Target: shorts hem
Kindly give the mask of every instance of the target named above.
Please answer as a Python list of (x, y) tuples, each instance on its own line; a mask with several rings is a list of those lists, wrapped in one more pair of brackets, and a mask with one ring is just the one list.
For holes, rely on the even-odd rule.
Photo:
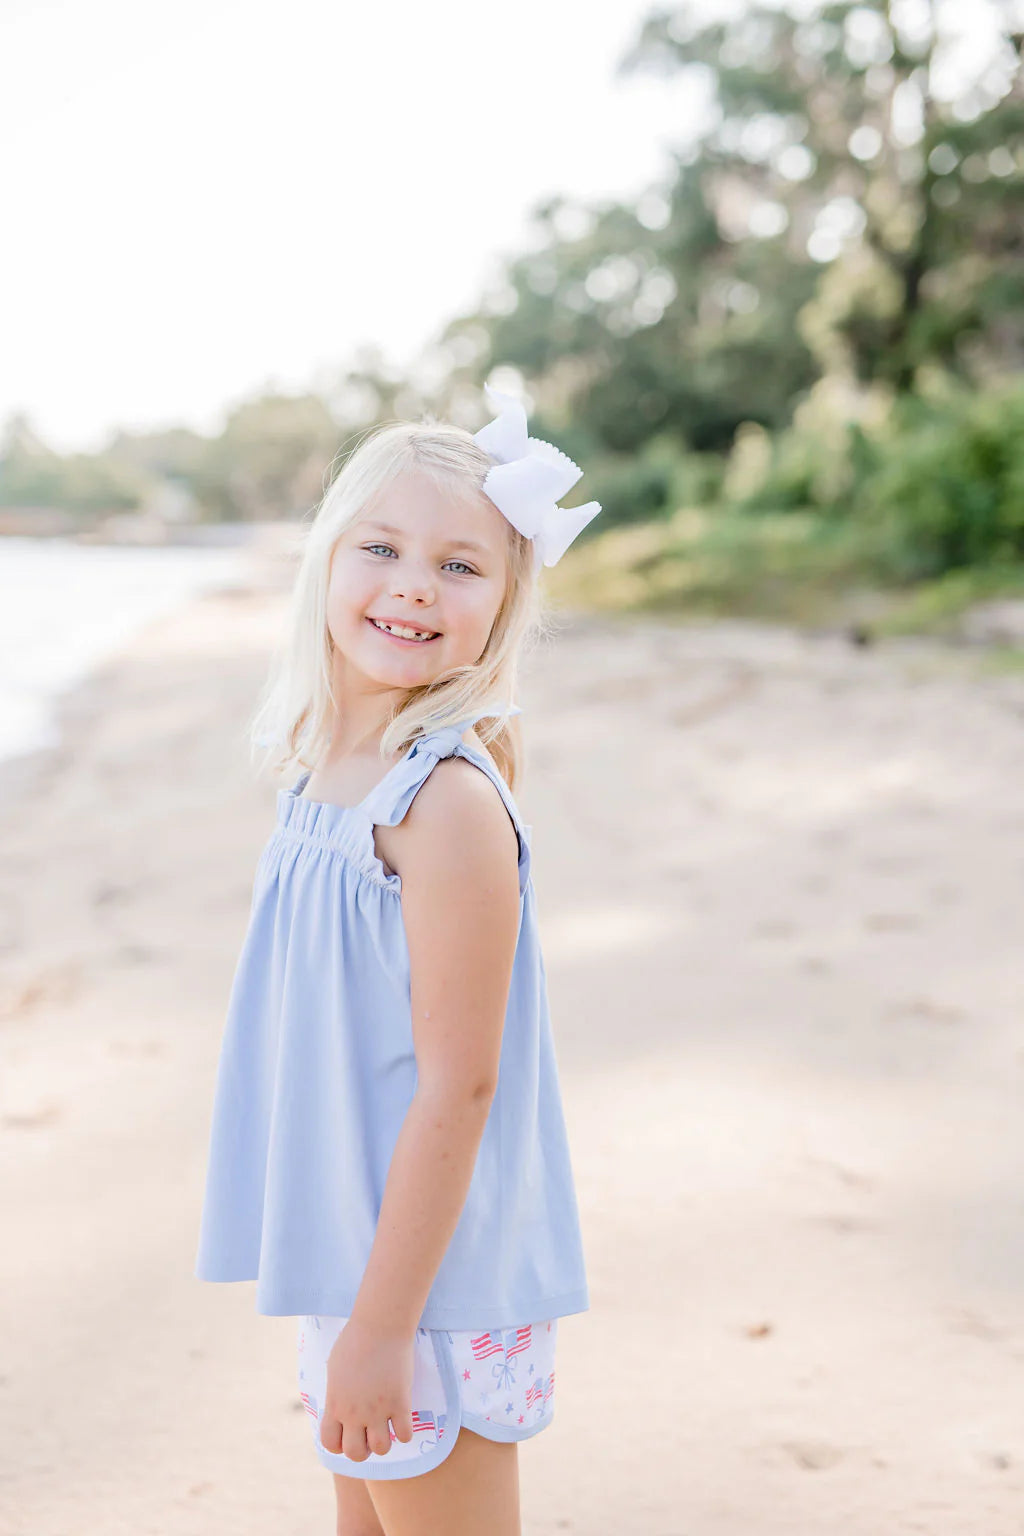
[(554, 1417), (553, 1411), (532, 1425), (520, 1427), (516, 1424), (503, 1424), (472, 1413), (463, 1412), (461, 1426), (489, 1440), (504, 1443), (529, 1439), (550, 1425)]

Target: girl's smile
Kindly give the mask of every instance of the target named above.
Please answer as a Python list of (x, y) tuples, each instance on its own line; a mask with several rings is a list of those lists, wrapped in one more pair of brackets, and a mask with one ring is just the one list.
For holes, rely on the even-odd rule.
[(381, 633), (400, 644), (409, 645), (416, 644), (421, 645), (428, 644), (432, 641), (441, 638), (440, 633), (431, 633), (427, 631), (418, 630), (416, 626), (406, 625), (399, 625), (398, 621), (386, 621), (369, 617), (368, 622)]

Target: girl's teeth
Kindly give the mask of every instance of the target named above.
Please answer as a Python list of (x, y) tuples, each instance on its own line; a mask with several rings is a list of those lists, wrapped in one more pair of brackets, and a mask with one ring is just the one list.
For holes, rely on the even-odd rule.
[(421, 632), (410, 629), (397, 628), (380, 623), (376, 621), (371, 621), (378, 628), (402, 638), (409, 638), (423, 641), (435, 637), (428, 632)]

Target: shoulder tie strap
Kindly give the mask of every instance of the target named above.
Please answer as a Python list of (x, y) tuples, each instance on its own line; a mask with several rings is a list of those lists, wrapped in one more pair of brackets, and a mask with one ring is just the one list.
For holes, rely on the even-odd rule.
[[(530, 863), (529, 834), (532, 828), (523, 822), (510, 789), (488, 756), (481, 750), (464, 742), (461, 735), (475, 720), (500, 712), (489, 706), (460, 721), (418, 738), (408, 753), (368, 796), (363, 808), (371, 823), (392, 826), (402, 821), (416, 794), (438, 761), (453, 754), (462, 756), (486, 773), (495, 785), (515, 827), (519, 841), (519, 859), (520, 895), (524, 892), (529, 877)], [(522, 713), (519, 706), (512, 706), (510, 714)]]

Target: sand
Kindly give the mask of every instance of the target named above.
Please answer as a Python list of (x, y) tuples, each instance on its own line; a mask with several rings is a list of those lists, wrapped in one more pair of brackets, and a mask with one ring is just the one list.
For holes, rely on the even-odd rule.
[[(533, 828), (534, 877), (591, 1284), (592, 1310), (560, 1324), (555, 1424), (520, 1448), (525, 1533), (589, 1536), (1006, 1536), (1024, 1530), (1024, 1156), (1021, 919), (1023, 678), (983, 672), (972, 653), (907, 642), (870, 649), (745, 623), (686, 625), (563, 614), (558, 638), (528, 658), (520, 696), (530, 758), (518, 802)], [(63, 745), (0, 774), (0, 1141), (4, 1214), (0, 1290), (0, 1531), (35, 1536), (312, 1536), (334, 1532), (331, 1478), (315, 1461), (296, 1380), (294, 1320), (257, 1316), (252, 1285), (204, 1285), (192, 1276), (220, 1027), (276, 785), (253, 781), (243, 731), (283, 617), (286, 562), (265, 557), (244, 591), (209, 594), (154, 625), (66, 701)]]

